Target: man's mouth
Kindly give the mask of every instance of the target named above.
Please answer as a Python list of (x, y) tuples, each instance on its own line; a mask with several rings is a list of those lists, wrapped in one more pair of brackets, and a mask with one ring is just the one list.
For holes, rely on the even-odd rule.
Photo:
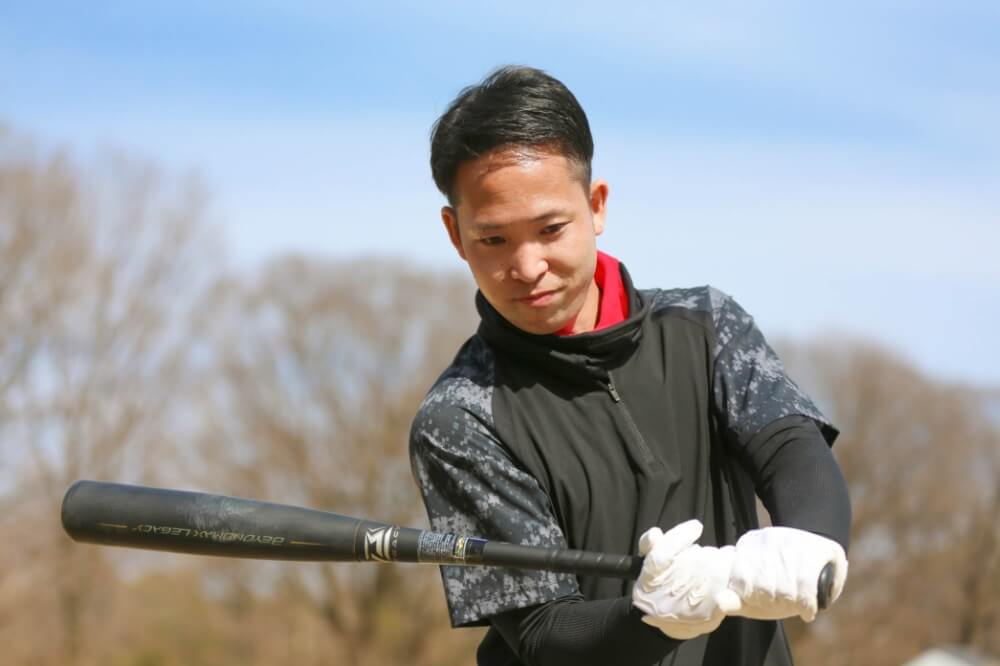
[(515, 299), (519, 302), (534, 307), (540, 307), (546, 305), (551, 302), (551, 301), (558, 290), (554, 289), (552, 290), (540, 291), (525, 297)]

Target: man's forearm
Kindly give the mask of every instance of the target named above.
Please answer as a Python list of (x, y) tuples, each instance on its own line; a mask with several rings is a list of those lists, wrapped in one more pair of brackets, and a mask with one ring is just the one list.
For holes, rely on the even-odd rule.
[(829, 538), (839, 543), (847, 551), (849, 543), (851, 516), (851, 508), (845, 479), (828, 445), (814, 422), (803, 416), (788, 416), (769, 425), (748, 444), (746, 451), (757, 492), (768, 511), (774, 524), (806, 530)]

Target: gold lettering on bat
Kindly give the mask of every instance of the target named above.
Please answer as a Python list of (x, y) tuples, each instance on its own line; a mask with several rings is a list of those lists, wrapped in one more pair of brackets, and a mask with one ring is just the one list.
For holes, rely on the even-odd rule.
[(142, 524), (132, 528), (132, 531), (147, 534), (154, 534), (167, 536), (184, 537), (221, 543), (251, 543), (274, 546), (284, 545), (285, 537), (267, 535), (249, 534), (211, 530), (195, 530), (173, 526), (162, 526)]

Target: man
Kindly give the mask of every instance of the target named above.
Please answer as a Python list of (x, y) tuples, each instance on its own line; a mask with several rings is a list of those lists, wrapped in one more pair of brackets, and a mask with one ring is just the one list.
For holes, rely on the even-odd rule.
[[(816, 614), (816, 579), (826, 561), (837, 564), (836, 598), (844, 582), (850, 511), (845, 483), (829, 448), (838, 432), (789, 378), (751, 319), (731, 298), (713, 288), (636, 290), (624, 266), (595, 247), (606, 221), (608, 184), (591, 178), (593, 144), (586, 116), (571, 92), (555, 79), (536, 69), (507, 67), (462, 92), (433, 127), (431, 164), (435, 182), (448, 201), (441, 213), (449, 238), (475, 279), (481, 324), (428, 394), (412, 423), (411, 462), (434, 529), (529, 545), (646, 555), (642, 573), (637, 582), (495, 568), (441, 567), (453, 626), (491, 625), (478, 653), (479, 664), (729, 664), (790, 664), (790, 654), (778, 619), (798, 615), (810, 621)], [(757, 492), (777, 527), (758, 529), (753, 492)]]

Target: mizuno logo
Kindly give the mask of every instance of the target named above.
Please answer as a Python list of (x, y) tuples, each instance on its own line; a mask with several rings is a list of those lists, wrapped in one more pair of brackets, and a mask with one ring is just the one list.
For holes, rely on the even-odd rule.
[(365, 539), (365, 560), (372, 560), (386, 562), (392, 561), (394, 554), (394, 550), (393, 545), (398, 532), (396, 527), (384, 527), (382, 528), (370, 529), (366, 530)]

